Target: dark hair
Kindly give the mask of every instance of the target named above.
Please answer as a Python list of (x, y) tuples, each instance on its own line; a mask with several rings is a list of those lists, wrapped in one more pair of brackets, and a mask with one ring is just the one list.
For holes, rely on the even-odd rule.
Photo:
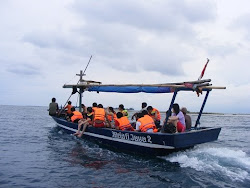
[(179, 105), (176, 103), (173, 104), (174, 113), (177, 115), (180, 111)]
[(98, 104), (98, 108), (103, 108), (103, 105), (102, 104)]
[(92, 111), (93, 113), (92, 107), (87, 107), (87, 111), (91, 113)]
[(153, 110), (153, 107), (152, 106), (148, 106), (147, 109), (148, 111)]
[(123, 114), (121, 112), (117, 112), (116, 116), (117, 114), (117, 118), (119, 118), (123, 117)]
[(85, 105), (83, 104), (80, 105), (83, 107), (85, 107)]
[(75, 111), (75, 107), (72, 107), (71, 110), (72, 112)]
[(92, 105), (93, 107), (97, 107), (97, 103), (95, 101)]
[(137, 118), (141, 118), (145, 115), (142, 113), (138, 113), (137, 116)]
[(120, 104), (119, 107), (120, 108), (123, 110), (124, 110), (124, 105), (122, 104)]
[(171, 122), (169, 122), (169, 124), (168, 122), (164, 128), (164, 131), (167, 133), (175, 133), (176, 132), (176, 128), (174, 124)]
[(142, 108), (143, 108), (147, 107), (147, 103), (145, 102), (142, 103)]
[(143, 110), (142, 112), (143, 116), (146, 115), (148, 115), (148, 111), (147, 110)]
[(71, 101), (68, 101), (68, 104), (71, 105)]
[(55, 102), (56, 100), (56, 98), (52, 98), (52, 102)]
[(112, 108), (114, 107), (109, 107), (109, 110), (113, 113), (115, 113), (114, 109)]

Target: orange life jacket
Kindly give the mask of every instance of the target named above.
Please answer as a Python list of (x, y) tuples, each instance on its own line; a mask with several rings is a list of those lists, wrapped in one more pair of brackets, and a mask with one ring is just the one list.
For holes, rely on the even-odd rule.
[(152, 112), (149, 114), (151, 118), (152, 117), (154, 120), (155, 118), (155, 114), (157, 114), (157, 116), (156, 120), (160, 120), (161, 118), (160, 112), (155, 108), (153, 108)]
[(152, 129), (153, 129), (153, 132), (157, 132), (155, 131), (156, 127), (154, 123), (154, 120), (148, 115), (144, 115), (144, 117), (138, 119), (137, 122), (138, 120), (141, 124), (139, 128), (140, 128), (141, 132), (147, 132), (147, 130)]
[(96, 108), (94, 112), (94, 120), (99, 120), (104, 121), (105, 119), (105, 110), (102, 108)]
[(99, 107), (92, 107), (93, 112), (95, 112), (95, 110)]
[(116, 120), (117, 118), (116, 114), (114, 113), (112, 114), (108, 114), (108, 119), (111, 123), (112, 120)]
[(122, 130), (133, 130), (133, 128), (130, 123), (127, 117), (125, 116), (122, 117), (118, 119), (115, 120), (118, 121), (119, 125), (119, 129)]
[(66, 109), (67, 107), (67, 114), (71, 114), (72, 113), (71, 109), (73, 106), (68, 104), (65, 108)]
[(73, 122), (77, 119), (83, 119), (82, 113), (78, 111), (71, 112), (74, 114), (71, 118), (72, 123)]

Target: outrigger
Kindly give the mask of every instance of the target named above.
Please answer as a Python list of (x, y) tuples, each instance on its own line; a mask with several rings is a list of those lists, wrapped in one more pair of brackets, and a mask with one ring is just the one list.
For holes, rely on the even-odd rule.
[[(206, 92), (202, 105), (195, 124), (191, 131), (187, 131), (182, 133), (164, 133), (164, 127), (167, 125), (163, 125), (161, 131), (156, 133), (149, 133), (126, 131), (122, 131), (109, 128), (102, 128), (88, 127), (84, 133), (83, 138), (98, 142), (98, 143), (123, 151), (151, 155), (165, 155), (175, 151), (183, 150), (195, 146), (195, 145), (209, 142), (217, 140), (222, 127), (202, 127), (198, 126), (205, 105), (209, 94), (214, 89), (226, 89), (226, 87), (215, 87), (210, 84), (211, 80), (210, 79), (177, 83), (151, 84), (135, 84), (119, 85), (115, 84), (109, 85), (103, 84), (99, 82), (88, 80), (83, 80), (84, 73), (80, 70), (80, 74), (76, 74), (81, 77), (77, 84), (67, 85), (66, 83), (62, 88), (73, 88), (72, 94), (79, 92), (79, 111), (81, 111), (82, 95), (84, 91), (95, 92), (106, 92), (129, 93), (137, 93), (141, 92), (150, 93), (174, 93), (168, 110), (171, 112), (172, 106), (179, 91), (196, 91), (198, 95), (203, 91)], [(51, 117), (56, 121), (58, 126), (63, 129), (67, 133), (72, 134), (77, 131), (78, 127), (77, 123), (68, 122), (64, 117)], [(166, 121), (169, 117), (169, 114), (167, 114)]]

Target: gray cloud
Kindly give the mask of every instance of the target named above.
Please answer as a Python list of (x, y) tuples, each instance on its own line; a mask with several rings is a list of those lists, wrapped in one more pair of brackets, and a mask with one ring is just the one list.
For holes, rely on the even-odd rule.
[(237, 46), (227, 43), (229, 44), (224, 43), (226, 44), (211, 44), (205, 48), (207, 48), (208, 55), (211, 56), (217, 56), (224, 57), (228, 55), (235, 54), (238, 50)]
[[(89, 39), (86, 45), (98, 54), (110, 58), (109, 64), (114, 68), (128, 70), (132, 67), (134, 71), (141, 70), (157, 71), (164, 74), (177, 75), (181, 75), (183, 72), (181, 64), (191, 57), (186, 53), (187, 49), (182, 46), (189, 46), (193, 44), (197, 44), (196, 38), (196, 34), (193, 28), (193, 24), (198, 24), (202, 22), (212, 21), (216, 18), (215, 5), (212, 1), (193, 1), (192, 3), (185, 1), (156, 1), (152, 2), (138, 1), (105, 1), (100, 2), (90, 1), (80, 1), (76, 0), (73, 8), (84, 20), (84, 26), (78, 31), (79, 35), (83, 35)], [(158, 40), (157, 43), (152, 40), (144, 44), (140, 40), (143, 35), (148, 33)], [(117, 63), (116, 57), (121, 57), (123, 62), (128, 66), (123, 67)], [(167, 43), (166, 38), (171, 40), (174, 39), (176, 43)]]
[(11, 67), (7, 68), (7, 72), (13, 73), (17, 75), (23, 75), (27, 76), (36, 75), (40, 75), (41, 73), (38, 67), (28, 64), (24, 63), (20, 64), (11, 65)]
[[(118, 70), (131, 71), (136, 72), (142, 70), (156, 71), (164, 74), (179, 75), (183, 73), (181, 69), (181, 64), (185, 58), (189, 58), (184, 48), (177, 44), (173, 44), (169, 42), (169, 37), (164, 36), (159, 37), (155, 35), (152, 35), (153, 39), (151, 39), (145, 43), (140, 40), (145, 37), (143, 36), (151, 33), (146, 33), (131, 27), (118, 24), (108, 25), (110, 24), (92, 24), (81, 28), (78, 28), (71, 32), (71, 40), (68, 39), (69, 36), (60, 35), (56, 35), (41, 33), (26, 34), (22, 40), (40, 48), (45, 49), (50, 48), (59, 49), (68, 53), (81, 57), (87, 56), (90, 54), (101, 57), (99, 61), (107, 66), (110, 66)], [(75, 40), (78, 39), (84, 38), (84, 40)], [(175, 40), (185, 43), (185, 41)]]
[(181, 1), (174, 1), (173, 7), (175, 7), (176, 11), (180, 14), (182, 18), (186, 19), (188, 22), (193, 23), (198, 23), (211, 21), (215, 21), (216, 15), (217, 17), (216, 10), (216, 4), (210, 1), (194, 0), (193, 2)]
[[(196, 42), (196, 37), (192, 24), (209, 21), (215, 19), (214, 4), (209, 1), (200, 1), (196, 0), (192, 3), (185, 1), (157, 1), (153, 2), (137, 1), (103, 1), (99, 2), (91, 1), (80, 1), (76, 0), (72, 6), (71, 11), (76, 11), (82, 21), (83, 26), (72, 28), (66, 32), (55, 31), (46, 33), (44, 32), (32, 32), (25, 35), (22, 40), (32, 44), (40, 48), (53, 48), (82, 57), (91, 54), (96, 55), (102, 58), (101, 63), (119, 70), (136, 72), (142, 70), (156, 71), (163, 74), (178, 75), (183, 75), (182, 64), (185, 60), (190, 58), (186, 52), (189, 45)], [(149, 35), (153, 38), (145, 43), (140, 39)], [(175, 42), (168, 42), (172, 40)]]
[(32, 44), (41, 48), (56, 48), (67, 49), (67, 50), (76, 48), (75, 47), (75, 39), (73, 36), (75, 35), (69, 36), (71, 37), (62, 34), (58, 31), (57, 35), (53, 32), (48, 31), (47, 33), (38, 31), (38, 32), (27, 33), (23, 36), (22, 41), (25, 42)]
[(82, 1), (76, 0), (74, 6), (77, 11), (79, 15), (81, 15), (89, 22), (93, 21), (97, 22), (114, 23), (120, 23), (138, 28), (150, 30), (158, 30), (173, 31), (186, 28), (187, 31), (191, 28), (187, 23), (193, 24), (191, 23), (202, 22), (215, 19), (215, 6), (213, 2), (209, 1), (204, 1), (196, 0), (192, 3), (185, 1), (134, 1), (130, 0), (126, 1), (108, 1), (106, 0), (99, 2), (88, 0), (90, 1)]

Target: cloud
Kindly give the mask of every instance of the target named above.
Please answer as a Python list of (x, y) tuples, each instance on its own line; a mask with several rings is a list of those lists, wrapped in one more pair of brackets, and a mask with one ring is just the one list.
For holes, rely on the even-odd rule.
[(167, 30), (171, 31), (180, 29), (184, 24), (187, 28), (186, 22), (194, 23), (201, 22), (209, 20), (213, 20), (215, 16), (214, 5), (212, 2), (208, 1), (189, 1), (136, 1), (129, 0), (127, 1), (110, 1), (105, 0), (100, 2), (92, 1), (82, 1), (76, 0), (74, 6), (74, 8), (79, 12), (77, 13), (81, 15), (89, 22), (95, 22), (116, 23), (128, 25), (138, 28), (157, 31), (162, 30), (166, 31)]
[(91, 54), (102, 59), (102, 64), (118, 70), (138, 72), (139, 71), (155, 71), (163, 74), (176, 75), (183, 75), (184, 71), (181, 65), (186, 61), (193, 58), (189, 53), (194, 46), (192, 45), (198, 45), (196, 33), (193, 24), (198, 24), (209, 21), (213, 21), (216, 15), (214, 8), (215, 5), (209, 1), (170, 1), (157, 1), (153, 2), (137, 1), (120, 2), (116, 1), (103, 1), (99, 2), (91, 1), (81, 1), (75, 0), (69, 9), (73, 14), (77, 12), (79, 25), (72, 26), (62, 31), (60, 27), (46, 30), (35, 30), (24, 35), (21, 41), (33, 45), (36, 47), (46, 49), (60, 49), (62, 52), (81, 57), (85, 57)]
[[(209, 1), (192, 1), (192, 4), (188, 1), (156, 1), (152, 2), (138, 1), (128, 1), (124, 2), (112, 1), (104, 1), (100, 2), (90, 1), (75, 1), (72, 7), (76, 10), (79, 16), (84, 19), (84, 23), (78, 34), (79, 36), (83, 35), (89, 39), (84, 45), (93, 50), (97, 54), (109, 58), (109, 65), (116, 69), (120, 69), (126, 71), (133, 71), (137, 72), (141, 70), (150, 71), (156, 71), (163, 74), (178, 75), (183, 74), (182, 65), (185, 61), (190, 59), (191, 57), (188, 53), (192, 47), (191, 45), (197, 44), (196, 33), (193, 24), (198, 24), (202, 22), (212, 21), (216, 18), (215, 5)], [(120, 57), (118, 61), (116, 57)]]
[(205, 48), (207, 48), (209, 57), (219, 56), (221, 57), (225, 57), (232, 54), (236, 53), (238, 51), (238, 47), (234, 44), (230, 44), (229, 42), (224, 42), (226, 43), (218, 44), (219, 43), (211, 44), (211, 43)]
[[(241, 3), (233, 1), (185, 0), (175, 1), (171, 0), (137, 1), (130, 0), (126, 1), (106, 0), (101, 1), (79, 0), (56, 0), (49, 4), (41, 0), (34, 1), (26, 0), (19, 3), (15, 1), (1, 2), (0, 11), (1, 34), (0, 39), (1, 86), (6, 92), (0, 103), (23, 104), (31, 104), (27, 92), (36, 91), (32, 104), (45, 105), (50, 101), (53, 95), (61, 101), (68, 98), (67, 94), (72, 91), (62, 91), (61, 86), (65, 83), (76, 83), (79, 79), (75, 75), (80, 69), (84, 70), (90, 55), (94, 55), (88, 68), (86, 79), (102, 81), (104, 83), (153, 83), (176, 82), (197, 79), (205, 63), (207, 56), (211, 60), (205, 74), (205, 78), (211, 78), (214, 85), (230, 86), (231, 90), (226, 90), (227, 96), (221, 90), (221, 97), (225, 101), (219, 100), (216, 95), (209, 110), (213, 110), (216, 105), (227, 110), (238, 111), (233, 107), (243, 103), (245, 111), (249, 111), (247, 93), (249, 78), (248, 69), (250, 28), (248, 1)], [(166, 105), (161, 101), (171, 101), (164, 96), (140, 94), (134, 96), (128, 95), (119, 95), (115, 101), (111, 94), (103, 95), (88, 94), (86, 100), (90, 104), (101, 96), (100, 100), (112, 105), (123, 103), (127, 106), (135, 107), (140, 106), (141, 100), (147, 101), (160, 109), (166, 109)], [(187, 106), (192, 109), (194, 99), (185, 96), (180, 103), (190, 102)], [(16, 85), (23, 93), (16, 96), (17, 87), (11, 91), (10, 85), (16, 84), (17, 78), (20, 84)], [(237, 93), (233, 93), (234, 89), (243, 95), (237, 98)]]
[(23, 63), (21, 64), (12, 64), (9, 68), (5, 69), (7, 70), (7, 72), (13, 73), (17, 75), (29, 76), (40, 75), (41, 73), (38, 67), (36, 66), (30, 65), (32, 64)]
[(233, 21), (229, 27), (230, 29), (237, 30), (243, 30), (243, 35), (245, 38), (245, 39), (249, 41), (250, 39), (250, 25), (249, 21), (250, 17), (250, 13), (246, 13), (248, 14), (244, 14), (238, 17)]
[(73, 34), (69, 36), (63, 34), (58, 31), (56, 31), (56, 33), (53, 31), (42, 32), (36, 31), (37, 32), (27, 33), (23, 36), (21, 41), (24, 42), (29, 43), (35, 46), (42, 48), (59, 48), (63, 50), (72, 50), (77, 49), (78, 45), (78, 43), (74, 37), (73, 38)]

